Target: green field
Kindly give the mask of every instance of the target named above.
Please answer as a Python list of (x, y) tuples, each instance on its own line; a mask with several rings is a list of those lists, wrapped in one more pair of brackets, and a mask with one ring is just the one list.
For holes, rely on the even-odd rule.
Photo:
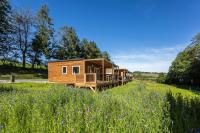
[(62, 85), (56, 84), (28, 83), (4, 84), (0, 85), (0, 132), (70, 132), (133, 132), (137, 133), (152, 132), (194, 132), (200, 129), (200, 97), (199, 93), (181, 89), (172, 86), (143, 81), (133, 81), (123, 86), (119, 86), (102, 92), (93, 93), (91, 90), (67, 88)]
[(160, 73), (150, 72), (143, 72), (135, 71), (137, 72), (133, 72), (133, 77), (136, 79), (141, 80), (152, 81), (156, 81)]

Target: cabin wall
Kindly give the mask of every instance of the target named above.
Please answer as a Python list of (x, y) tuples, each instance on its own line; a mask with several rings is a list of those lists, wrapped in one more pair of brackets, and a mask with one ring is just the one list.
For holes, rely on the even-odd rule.
[[(72, 74), (72, 66), (80, 66), (80, 71), (79, 76), (84, 75), (85, 72), (84, 61), (67, 61), (65, 62), (49, 62), (48, 65), (48, 78), (49, 82), (54, 82), (63, 83), (72, 84), (76, 83), (76, 75), (74, 74)], [(67, 67), (67, 74), (62, 74), (62, 67), (65, 66)]]
[(119, 75), (123, 77), (125, 77), (125, 71), (122, 69), (119, 70)]

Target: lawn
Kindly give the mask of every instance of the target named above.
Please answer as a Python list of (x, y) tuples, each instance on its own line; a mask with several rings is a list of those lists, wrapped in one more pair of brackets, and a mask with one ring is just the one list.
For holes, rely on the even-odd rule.
[(4, 84), (0, 85), (0, 132), (78, 132), (137, 132), (180, 132), (197, 131), (200, 126), (200, 97), (198, 93), (194, 93), (191, 91), (180, 89), (172, 86), (154, 83), (152, 82), (134, 81), (125, 85), (112, 88), (102, 92), (93, 93), (91, 90), (67, 88), (62, 85), (57, 84), (29, 83)]

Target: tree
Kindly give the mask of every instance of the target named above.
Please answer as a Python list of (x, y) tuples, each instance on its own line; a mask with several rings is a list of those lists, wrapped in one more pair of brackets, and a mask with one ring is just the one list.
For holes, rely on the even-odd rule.
[(29, 55), (29, 56), (31, 60), (32, 65), (32, 69), (34, 69), (35, 63), (41, 64), (40, 63), (42, 62), (41, 59), (42, 54), (43, 50), (42, 48), (43, 46), (41, 42), (42, 42), (42, 40), (39, 35), (35, 35), (34, 39), (32, 40), (31, 51)]
[(39, 13), (38, 11), (35, 21), (36, 19), (36, 31), (32, 44), (32, 55), (31, 53), (32, 61), (32, 68), (34, 68), (35, 63), (39, 61), (40, 62), (41, 62), (41, 58), (42, 54), (44, 55), (46, 59), (50, 59), (51, 57), (52, 52), (54, 45), (53, 37), (54, 35), (54, 31), (53, 27), (52, 20), (49, 16), (49, 10), (47, 6), (48, 5), (42, 5), (41, 10), (40, 8)]
[(49, 16), (49, 10), (47, 5), (42, 5), (42, 6), (37, 15), (36, 19), (38, 35), (40, 36), (42, 45), (43, 45), (43, 52), (46, 58), (49, 59), (51, 55), (50, 54), (50, 49), (52, 49), (53, 39), (54, 32), (52, 20)]
[(71, 27), (70, 27), (65, 26), (61, 28), (60, 33), (61, 39), (60, 37), (59, 45), (57, 47), (56, 58), (61, 59), (68, 59), (79, 58), (81, 57), (81, 53), (80, 48), (79, 39), (74, 29)]
[(193, 38), (192, 37), (192, 41), (191, 45), (196, 45), (200, 44), (200, 33), (196, 33), (198, 34)]
[(31, 34), (31, 30), (33, 25), (33, 16), (30, 10), (22, 10), (18, 11), (15, 11), (14, 16), (14, 23), (15, 37), (15, 41), (17, 49), (20, 51), (20, 56), (21, 54), (23, 68), (25, 68), (27, 57), (27, 55), (29, 51), (31, 46), (31, 41), (30, 43), (32, 32)]
[(199, 33), (198, 35), (194, 37), (191, 44), (183, 51), (179, 53), (174, 61), (173, 61), (168, 73), (167, 77), (167, 81), (170, 83), (182, 84), (193, 85), (200, 85), (200, 62), (199, 58), (200, 44), (200, 40)]
[(107, 51), (103, 51), (105, 52), (102, 52), (102, 58), (106, 59), (110, 61), (111, 60), (110, 57), (109, 53)]
[(9, 53), (12, 47), (11, 46), (11, 40), (10, 36), (11, 30), (11, 7), (8, 1), (9, 0), (1, 0), (0, 3), (0, 59), (7, 59), (7, 58), (9, 55)]
[(156, 80), (158, 83), (165, 83), (166, 78), (164, 73), (159, 73), (159, 74)]
[(83, 39), (81, 43), (81, 57), (87, 59), (99, 58), (101, 57), (101, 53), (100, 49), (99, 49), (94, 41), (88, 41), (87, 39)]

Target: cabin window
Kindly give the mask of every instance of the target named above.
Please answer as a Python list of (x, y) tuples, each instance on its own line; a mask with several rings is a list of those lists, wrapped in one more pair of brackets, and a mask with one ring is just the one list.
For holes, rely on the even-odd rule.
[(67, 74), (67, 66), (63, 66), (62, 69), (62, 74)]
[(73, 66), (72, 69), (72, 74), (79, 74), (80, 72), (80, 66)]

